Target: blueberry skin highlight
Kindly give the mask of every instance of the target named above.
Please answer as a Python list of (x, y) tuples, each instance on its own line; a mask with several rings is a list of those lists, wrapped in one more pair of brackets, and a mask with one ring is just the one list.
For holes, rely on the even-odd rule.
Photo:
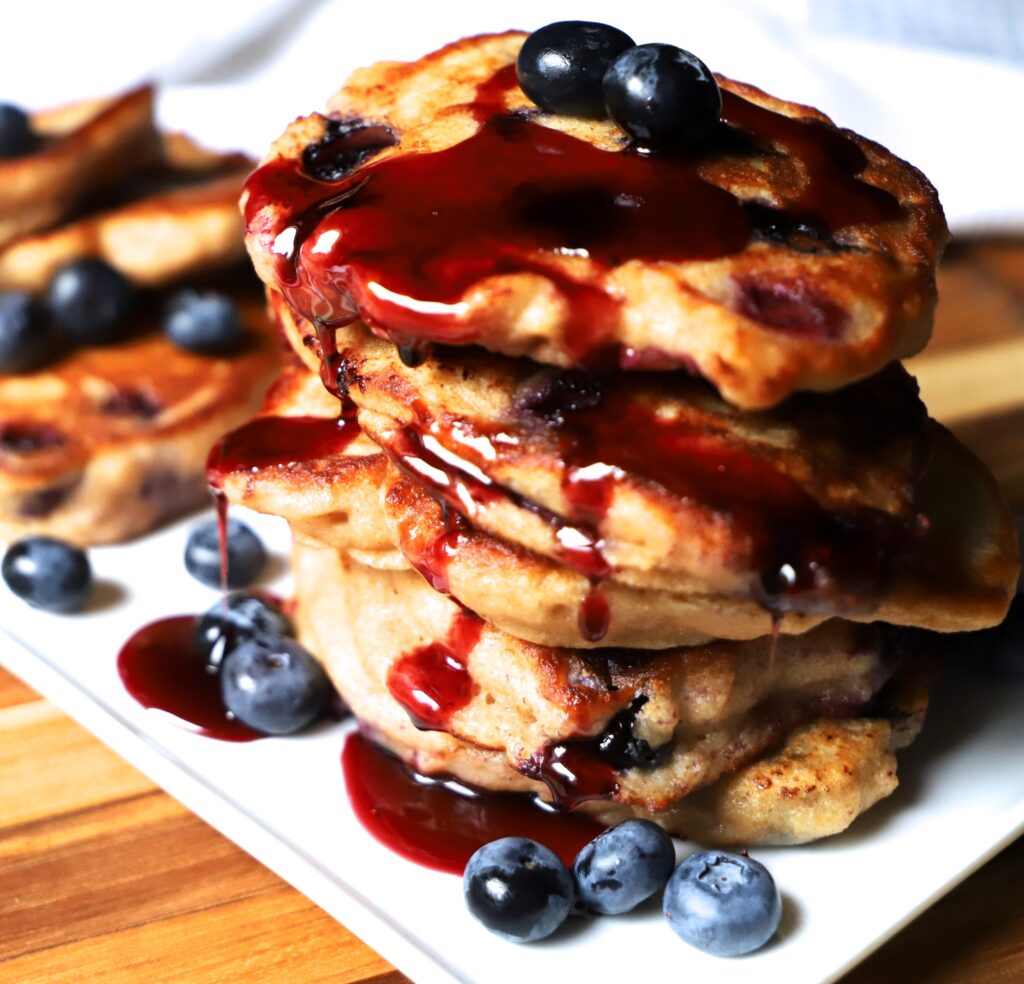
[[(229, 519), (227, 526), (227, 587), (234, 589), (247, 586), (258, 578), (266, 564), (266, 550), (262, 542), (251, 528), (235, 519)], [(206, 586), (220, 588), (220, 551), (218, 527), (216, 521), (210, 521), (194, 528), (190, 534), (184, 552), (185, 565), (190, 574)]]
[(101, 259), (87, 258), (69, 263), (57, 271), (50, 284), (48, 294), (49, 307), (55, 320), (69, 338), (80, 345), (107, 345), (121, 340), (126, 332), (126, 322), (136, 303), (135, 287), (118, 271)]
[(163, 320), (163, 329), (169, 340), (182, 349), (199, 354), (210, 355), (225, 355), (239, 351), (245, 338), (236, 305), (229, 297), (214, 292), (202, 293), (191, 290), (179, 291), (168, 303)]
[(773, 878), (763, 864), (745, 856), (716, 851), (694, 853), (686, 858), (669, 879), (663, 898), (663, 909), (671, 927), (684, 941), (705, 952), (718, 956), (737, 956), (760, 948), (774, 935), (781, 919), (782, 907), (781, 898)]
[(603, 94), (608, 116), (641, 146), (650, 148), (691, 147), (700, 143), (708, 136), (720, 118), (722, 107), (721, 93), (717, 81), (704, 63), (693, 54), (673, 45), (655, 43), (636, 46), (620, 54), (606, 72), (603, 82)]
[(675, 851), (670, 836), (661, 828), (649, 820), (631, 819), (605, 830), (581, 850), (572, 866), (578, 900), (590, 911), (604, 915), (615, 915), (629, 911), (664, 887), (675, 866)]
[(55, 334), (47, 311), (28, 292), (0, 292), (0, 373), (25, 373), (39, 368), (50, 360), (55, 354)]
[(93, 580), (91, 565), (84, 551), (64, 541), (49, 537), (37, 536), (19, 540), (8, 548), (0, 565), (0, 572), (13, 593), (32, 606), (48, 611), (61, 613), (78, 610), (87, 602), (92, 592)]
[(243, 641), (261, 635), (294, 636), (293, 625), (277, 604), (257, 594), (240, 592), (231, 594), (208, 609), (198, 620), (195, 631), (196, 648), (209, 667), (218, 670), (225, 656)]
[(517, 943), (532, 942), (548, 937), (565, 921), (573, 903), (573, 881), (568, 869), (552, 851), (534, 841), (519, 837), (506, 837), (486, 844), (473, 854), (466, 866), (463, 881), (464, 898), (470, 911), (487, 929), (506, 940)]
[(295, 640), (277, 636), (263, 635), (246, 640), (228, 653), (221, 664), (221, 691), (225, 706), (242, 723), (265, 734), (280, 735), (292, 734), (306, 727), (318, 718), (324, 710), (332, 690), (323, 669), (316, 659)]
[(517, 58), (517, 76), (524, 93), (541, 108), (553, 113), (598, 117), (606, 115), (601, 83), (608, 67), (619, 54), (635, 44), (627, 34), (606, 24), (582, 21), (563, 21), (550, 24), (532, 33), (524, 43)]

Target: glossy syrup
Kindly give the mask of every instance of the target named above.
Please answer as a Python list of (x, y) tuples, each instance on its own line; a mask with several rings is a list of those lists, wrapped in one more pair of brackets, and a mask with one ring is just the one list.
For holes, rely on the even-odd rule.
[[(318, 324), (344, 324), (357, 314), (376, 331), (407, 347), (417, 339), (466, 344), (477, 336), (459, 307), (466, 291), (492, 275), (539, 272), (552, 279), (568, 303), (567, 345), (580, 365), (605, 365), (636, 358), (636, 353), (615, 353), (608, 345), (619, 315), (618, 304), (600, 280), (607, 269), (629, 259), (685, 261), (720, 258), (742, 250), (758, 230), (746, 205), (705, 178), (703, 172), (786, 153), (804, 178), (787, 191), (790, 201), (773, 228), (814, 229), (823, 238), (850, 224), (876, 224), (898, 216), (900, 206), (890, 194), (859, 179), (867, 160), (851, 137), (814, 119), (789, 119), (723, 90), (723, 122), (705, 147), (688, 154), (647, 153), (624, 145), (621, 151), (607, 151), (531, 120), (529, 113), (503, 111), (503, 97), (515, 84), (515, 74), (506, 68), (481, 86), (471, 110), (482, 124), (475, 135), (441, 151), (373, 159), (340, 181), (326, 183), (308, 176), (298, 162), (276, 158), (256, 171), (247, 184), (247, 220), (269, 202), (285, 209), (274, 239), (278, 284), (295, 308)], [(789, 312), (815, 302), (796, 288), (786, 297), (763, 297), (751, 284), (749, 307), (774, 325), (779, 304)], [(570, 272), (565, 257), (588, 257), (588, 273)], [(819, 317), (793, 319), (789, 331), (805, 322), (816, 331)]]
[(604, 828), (583, 814), (556, 812), (530, 795), (479, 791), (442, 777), (430, 778), (417, 774), (357, 732), (348, 736), (342, 755), (342, 766), (350, 802), (358, 819), (375, 838), (401, 856), (429, 868), (461, 875), (470, 856), (482, 845), (505, 836), (529, 837), (549, 847), (570, 867), (578, 851)]
[(263, 736), (229, 716), (222, 701), (219, 676), (208, 671), (205, 659), (195, 644), (196, 616), (178, 616), (158, 620), (138, 630), (123, 646), (117, 657), (118, 673), (128, 693), (144, 707), (157, 709), (170, 715), (185, 728), (200, 734), (225, 741), (246, 742)]
[(455, 615), (445, 640), (425, 644), (402, 655), (390, 668), (386, 684), (391, 695), (405, 710), (416, 727), (422, 730), (446, 730), (451, 716), (469, 704), (474, 694), (474, 683), (468, 667), (468, 659), (480, 639), (483, 629), (483, 621), (469, 611), (461, 610)]

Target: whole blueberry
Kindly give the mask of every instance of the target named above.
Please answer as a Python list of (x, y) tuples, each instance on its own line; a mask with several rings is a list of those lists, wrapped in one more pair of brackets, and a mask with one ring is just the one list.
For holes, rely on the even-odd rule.
[[(236, 588), (248, 586), (258, 578), (266, 562), (266, 550), (262, 542), (249, 526), (235, 519), (229, 519), (227, 523), (227, 588)], [(210, 521), (194, 528), (190, 534), (185, 547), (184, 560), (187, 570), (199, 581), (211, 587), (221, 587), (221, 559), (218, 526), (216, 521)]]
[(661, 827), (648, 820), (631, 819), (605, 830), (579, 852), (573, 866), (577, 898), (590, 911), (606, 915), (614, 915), (629, 911), (664, 887), (675, 866), (675, 852), (671, 838)]
[(669, 879), (663, 898), (664, 912), (673, 930), (685, 941), (703, 951), (719, 956), (736, 956), (758, 949), (772, 937), (779, 925), (782, 909), (781, 899), (773, 878), (764, 865), (746, 856), (714, 851), (694, 853), (686, 858)]
[(236, 351), (241, 347), (244, 337), (237, 308), (231, 298), (215, 292), (202, 293), (192, 290), (182, 290), (174, 295), (167, 304), (163, 321), (164, 332), (173, 343), (183, 349), (201, 354), (212, 355), (223, 355)]
[(604, 76), (603, 93), (608, 116), (639, 144), (649, 147), (692, 146), (705, 140), (721, 116), (722, 98), (717, 81), (704, 63), (692, 53), (672, 45), (653, 43), (630, 48), (617, 57)]
[(86, 603), (92, 591), (93, 581), (90, 563), (84, 551), (66, 542), (53, 538), (38, 536), (23, 539), (12, 544), (5, 553), (0, 569), (5, 582), (16, 595), (34, 607), (55, 612), (67, 612), (79, 609)]
[(566, 866), (552, 851), (536, 842), (522, 837), (506, 837), (484, 845), (473, 854), (464, 871), (463, 886), (465, 901), (471, 913), (493, 933), (512, 942), (532, 942), (549, 936), (563, 923), (571, 908), (573, 900), (572, 878)]
[(49, 285), (48, 300), (54, 319), (70, 338), (79, 344), (102, 345), (113, 343), (124, 337), (127, 319), (135, 306), (136, 294), (134, 287), (121, 273), (100, 259), (88, 258), (71, 262), (57, 271)]
[(0, 372), (11, 373), (24, 373), (37, 369), (53, 356), (55, 340), (51, 322), (46, 309), (26, 292), (0, 293)]
[(541, 108), (554, 113), (598, 117), (605, 115), (602, 81), (606, 71), (616, 57), (635, 43), (622, 31), (605, 24), (582, 21), (562, 21), (550, 24), (532, 33), (523, 44), (517, 59), (517, 74), (519, 83), (525, 94)]
[(222, 697), (227, 710), (244, 724), (265, 734), (282, 735), (295, 733), (313, 722), (324, 710), (331, 692), (331, 687), (323, 669), (313, 656), (296, 641), (282, 636), (262, 635), (245, 640), (225, 655), (220, 672)]
[(225, 656), (242, 642), (259, 635), (292, 636), (294, 632), (292, 624), (279, 605), (270, 598), (257, 594), (238, 592), (230, 595), (218, 602), (200, 617), (196, 625), (195, 636), (197, 648), (209, 667), (219, 668)]
[(30, 118), (20, 107), (6, 103), (0, 103), (0, 159), (8, 159), (24, 156), (36, 150), (41, 142), (32, 128)]

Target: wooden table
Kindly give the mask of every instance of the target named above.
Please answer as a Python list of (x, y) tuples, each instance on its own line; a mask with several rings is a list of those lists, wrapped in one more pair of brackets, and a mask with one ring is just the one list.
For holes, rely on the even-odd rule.
[[(167, 980), (304, 981), (397, 984), (406, 978), (310, 902), (166, 795), (60, 712), (5, 672), (0, 671), (0, 982), (129, 982)], [(940, 277), (942, 300), (934, 343), (913, 363), (932, 411), (981, 454), (998, 475), (1011, 502), (1024, 508), (1024, 242), (975, 242), (950, 249)], [(847, 977), (845, 984), (1008, 982), (1024, 979), (1024, 838), (987, 865)]]

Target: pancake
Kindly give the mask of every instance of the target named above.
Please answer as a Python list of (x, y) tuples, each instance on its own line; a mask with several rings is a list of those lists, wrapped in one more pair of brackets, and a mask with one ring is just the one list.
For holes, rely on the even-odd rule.
[(161, 157), (119, 183), (117, 189), (95, 198), (86, 210), (54, 228), (18, 239), (0, 250), (0, 290), (44, 291), (58, 268), (83, 257), (101, 258), (141, 287), (159, 287), (183, 278), (238, 263), (245, 255), (237, 203), (244, 178), (252, 168), (252, 161), (243, 154), (211, 152), (200, 147), (182, 134), (164, 136)]
[(566, 367), (687, 370), (709, 379), (732, 404), (748, 409), (772, 406), (795, 390), (833, 390), (920, 350), (929, 338), (935, 301), (935, 268), (948, 234), (935, 190), (917, 170), (868, 140), (836, 127), (815, 109), (776, 99), (751, 86), (721, 78), (724, 120), (706, 146), (687, 156), (636, 153), (612, 122), (542, 113), (518, 88), (513, 65), (524, 34), (511, 32), (463, 39), (411, 63), (386, 62), (358, 71), (329, 102), (327, 115), (315, 114), (292, 122), (249, 181), (244, 199), (248, 248), (260, 277), (308, 319), (335, 326), (357, 314), (374, 332), (403, 346), (478, 344), (496, 352)]
[(161, 142), (154, 123), (153, 89), (145, 85), (121, 95), (77, 103), (32, 114), (31, 124), (42, 139), (37, 151), (17, 158), (0, 160), (0, 249), (19, 237), (44, 229), (63, 219), (99, 190), (110, 187), (130, 173), (161, 158)]
[(83, 545), (120, 541), (139, 535), (159, 523), (209, 502), (204, 467), (208, 449), (220, 435), (245, 421), (257, 408), (277, 369), (280, 355), (258, 291), (251, 285), (233, 290), (248, 337), (247, 346), (236, 355), (217, 358), (193, 354), (175, 346), (159, 331), (160, 310), (142, 310), (133, 322), (131, 338), (113, 347), (75, 349), (43, 369), (29, 374), (0, 376), (0, 537), (8, 539), (37, 534), (55, 536)]
[[(701, 809), (719, 825), (711, 842), (729, 843), (742, 823), (745, 842), (804, 840), (842, 830), (855, 814), (896, 786), (891, 748), (898, 742), (893, 726), (880, 710), (876, 719), (864, 713), (905, 661), (898, 644), (881, 629), (833, 621), (802, 637), (771, 642), (723, 643), (659, 653), (620, 651), (595, 654), (533, 646), (484, 624), (407, 572), (370, 570), (335, 551), (296, 546), (294, 558), (299, 635), (323, 660), (340, 692), (372, 735), (424, 773), (444, 773), (485, 788), (539, 792), (603, 818), (649, 815), (676, 833), (692, 834), (698, 812), (678, 800), (705, 789)], [(847, 769), (837, 783), (838, 801), (823, 803), (809, 793), (803, 802), (755, 809), (726, 794), (723, 776), (741, 784), (756, 761), (773, 770), (813, 768), (799, 757), (810, 738), (828, 728), (837, 742), (822, 768)], [(716, 795), (731, 804), (718, 811), (705, 802)]]

